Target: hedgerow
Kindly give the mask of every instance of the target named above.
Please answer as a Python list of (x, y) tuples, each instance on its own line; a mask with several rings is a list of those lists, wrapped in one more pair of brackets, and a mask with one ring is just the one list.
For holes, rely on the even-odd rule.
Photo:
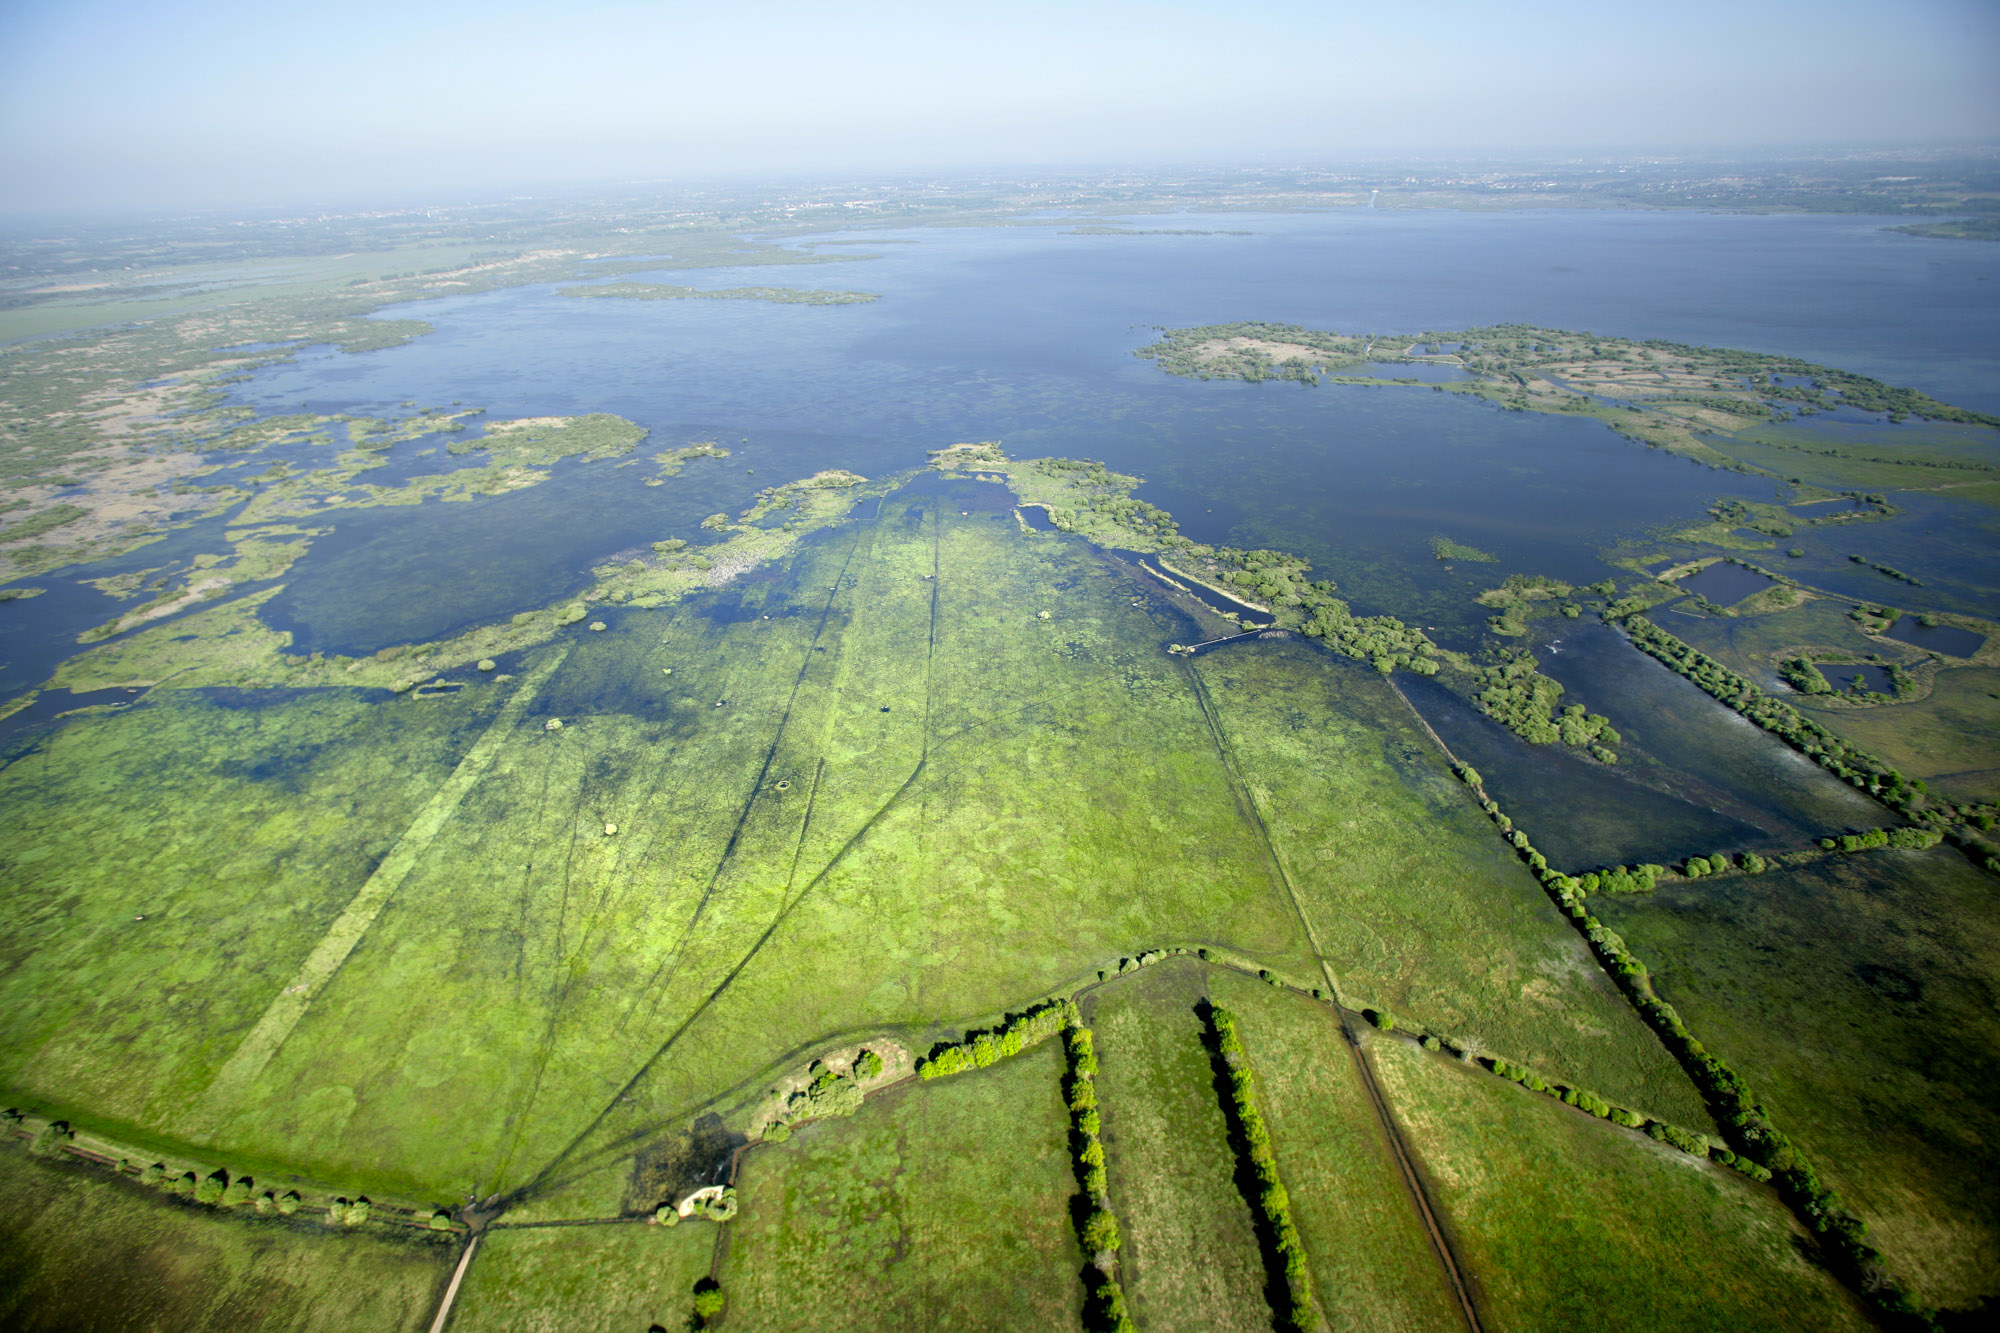
[(1035, 1046), (1064, 1029), (1067, 1001), (1050, 1001), (1008, 1018), (1007, 1022), (995, 1029), (970, 1032), (958, 1043), (938, 1043), (917, 1065), (920, 1078), (931, 1079), (982, 1068)]
[(1067, 999), (1044, 1007), (1042, 1012), (1053, 1010), (1064, 1041), (1067, 1068), (1065, 1093), (1072, 1120), (1071, 1144), (1074, 1170), (1082, 1192), (1073, 1204), (1072, 1215), (1079, 1243), (1088, 1260), (1084, 1273), (1086, 1296), (1084, 1319), (1086, 1327), (1104, 1333), (1136, 1333), (1116, 1271), (1116, 1257), (1123, 1241), (1111, 1206), (1094, 1081), (1097, 1066), (1092, 1031), (1083, 1025), (1076, 1003)]
[(1255, 1102), (1253, 1078), (1233, 1013), (1210, 1004), (1205, 1011), (1227, 1081), (1227, 1109), (1233, 1120), (1256, 1187), (1252, 1203), (1262, 1220), (1270, 1242), (1282, 1263), (1285, 1297), (1283, 1307), (1276, 1311), (1280, 1328), (1303, 1331), (1314, 1328), (1317, 1322), (1311, 1299), (1312, 1285), (1304, 1245), (1291, 1216), (1288, 1196), (1279, 1174), (1269, 1132)]

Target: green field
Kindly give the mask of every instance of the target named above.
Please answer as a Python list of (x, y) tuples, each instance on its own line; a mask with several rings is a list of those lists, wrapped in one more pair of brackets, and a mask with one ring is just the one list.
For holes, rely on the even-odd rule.
[(1376, 1006), (1584, 1086), (1677, 1123), (1705, 1125), (1707, 1112), (1676, 1064), (1618, 994), (1529, 872), (1495, 832), (1410, 711), (1378, 676), (1299, 643), (1260, 641), (1246, 648), (1205, 654), (1196, 668), (1247, 788), (1344, 1001), (1353, 1007)]
[(1725, 1168), (1700, 1164), (1680, 1151), (1573, 1110), (1555, 1100), (1402, 1040), (1374, 1038), (1366, 1046), (1427, 1177), (1470, 1280), (1483, 1327), (1494, 1330), (1571, 1328), (1864, 1330), (1872, 1324), (1837, 1283), (1800, 1253), (1803, 1234), (1774, 1193)]
[(373, 1228), (362, 1231), (331, 1230), (323, 1222), (220, 1214), (76, 1162), (53, 1163), (32, 1158), (17, 1141), (0, 1148), (0, 1326), (23, 1333), (86, 1333), (144, 1329), (156, 1333), (217, 1329), (342, 1333), (350, 1329), (415, 1330), (426, 1328), (457, 1255), (447, 1239), (394, 1239)]
[(1833, 708), (1801, 703), (1802, 710), (1828, 729), (1879, 756), (1897, 770), (1922, 779), (1948, 800), (1989, 802), (2000, 798), (2000, 668), (1962, 667), (1938, 672), (1932, 693), (1925, 699), (1872, 708)]
[(1272, 1313), (1265, 1294), (1266, 1273), (1249, 1206), (1235, 1181), (1235, 1160), (1197, 1005), (1204, 996), (1208, 970), (1195, 962), (1169, 961), (1102, 988), (1084, 1003), (1085, 1022), (1093, 1029), (1101, 1069), (1097, 1078), (1112, 1200), (1126, 1242), (1119, 1256), (1121, 1280), (1139, 1326), (1151, 1330), (1269, 1327)]
[(677, 1330), (685, 1326), (694, 1283), (709, 1274), (719, 1232), (713, 1224), (692, 1222), (671, 1228), (629, 1222), (606, 1225), (501, 1228), (483, 1235), (453, 1306), (449, 1326), (458, 1333), (552, 1333), (573, 1328), (642, 1331), (655, 1324)]
[(2000, 933), (1991, 910), (1994, 883), (1953, 849), (1882, 851), (1761, 876), (1675, 886), (1646, 899), (1594, 899), (1595, 909), (1654, 970), (1655, 984), (1705, 1043), (1741, 1074), (1822, 1176), (1868, 1224), (1873, 1242), (1927, 1303), (1959, 1308), (2000, 1292), (2000, 1206), (1989, 1183), (2000, 1159), (2000, 1028), (1991, 999), (2000, 983)]
[(1332, 1010), (1327, 1005), (1218, 968), (1207, 975), (1211, 998), (1234, 1013), (1256, 1077), (1258, 1106), (1270, 1128), (1294, 1221), (1307, 1244), (1317, 1303), (1333, 1329), (1376, 1330), (1452, 1328), (1462, 1319), (1441, 1263), (1425, 1231)]
[(884, 1328), (1024, 1329), (1074, 1325), (1082, 1305), (1082, 1260), (1069, 1222), (1069, 1202), (1076, 1188), (1067, 1150), (1068, 1117), (1061, 1093), (1062, 1051), (1052, 1042), (991, 1067), (935, 1082), (910, 1082), (871, 1098), (854, 1118), (808, 1124), (785, 1143), (758, 1147), (745, 1156), (739, 1184), (745, 1208), (731, 1226), (720, 1276), (730, 1303), (729, 1324), (747, 1328), (879, 1329)]

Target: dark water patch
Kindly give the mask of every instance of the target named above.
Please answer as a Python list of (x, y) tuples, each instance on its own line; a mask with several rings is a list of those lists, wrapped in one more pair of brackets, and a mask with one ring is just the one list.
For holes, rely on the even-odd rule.
[(1865, 663), (1839, 664), (1822, 662), (1816, 665), (1836, 689), (1845, 690), (1855, 689), (1858, 680), (1860, 689), (1864, 692), (1894, 697), (1895, 691), (1893, 682), (1886, 668), (1880, 665)]
[(1985, 636), (1954, 626), (1943, 625), (1925, 626), (1915, 617), (1902, 616), (1885, 632), (1887, 637), (1927, 650), (1957, 657), (1971, 657), (1985, 645)]
[(1726, 607), (1773, 586), (1774, 581), (1762, 574), (1729, 560), (1723, 560), (1677, 581), (1682, 589), (1702, 596), (1715, 604)]
[(1060, 531), (1050, 518), (1047, 511), (1039, 505), (1022, 505), (1018, 511), (1030, 529), (1037, 532), (1055, 532)]
[(1757, 837), (1712, 847), (1709, 851), (1794, 848), (1837, 828), (1877, 826), (1888, 817), (1884, 809), (1645, 654), (1607, 626), (1589, 623), (1566, 631), (1539, 654), (1543, 671), (1565, 687), (1564, 701), (1606, 715), (1621, 735), (1619, 775), (1756, 829)]
[(1608, 864), (1662, 863), (1700, 849), (1721, 850), (1769, 844), (1769, 835), (1753, 824), (1643, 786), (1615, 768), (1581, 758), (1560, 745), (1530, 746), (1438, 682), (1419, 677), (1397, 679), (1414, 705), (1458, 757), (1480, 771), (1490, 795), (1555, 866), (1573, 871)]

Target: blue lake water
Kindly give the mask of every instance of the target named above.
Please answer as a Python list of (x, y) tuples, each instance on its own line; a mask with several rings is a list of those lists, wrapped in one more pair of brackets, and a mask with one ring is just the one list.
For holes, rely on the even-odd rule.
[[(236, 400), (261, 409), (393, 413), (399, 404), (482, 403), (496, 418), (613, 411), (653, 430), (644, 451), (715, 438), (735, 451), (726, 464), (696, 466), (664, 488), (638, 488), (645, 467), (577, 466), (528, 493), (457, 504), (327, 514), (335, 531), (300, 563), (270, 615), (313, 646), (351, 653), (423, 636), (587, 587), (590, 563), (717, 509), (740, 509), (757, 487), (836, 465), (873, 475), (922, 463), (925, 450), (959, 440), (1000, 439), (1013, 454), (1089, 456), (1148, 478), (1139, 495), (1173, 511), (1191, 537), (1239, 545), (1286, 547), (1308, 557), (1364, 611), (1393, 611), (1469, 643), (1484, 616), (1466, 597), (1517, 569), (1585, 581), (1605, 574), (1595, 552), (1632, 529), (1686, 521), (1721, 494), (1772, 499), (1771, 484), (1645, 450), (1589, 422), (1511, 413), (1418, 388), (1176, 381), (1131, 354), (1164, 326), (1253, 318), (1399, 335), (1511, 320), (1799, 355), (1909, 385), (1966, 406), (2000, 411), (2000, 248), (1891, 234), (1883, 219), (1573, 212), (1475, 213), (1358, 210), (1314, 215), (1207, 215), (1142, 224), (1252, 231), (1250, 236), (1074, 236), (1054, 226), (884, 232), (882, 245), (818, 251), (880, 257), (811, 266), (640, 272), (620, 278), (698, 286), (790, 285), (878, 291), (875, 304), (813, 308), (741, 301), (575, 301), (547, 285), (423, 302), (382, 313), (428, 320), (436, 331), (401, 347), (354, 356), (318, 349), (234, 387)], [(35, 682), (61, 647), (29, 601), (0, 607), (8, 692)], [(1499, 564), (1444, 570), (1429, 554), (1437, 534), (1496, 553)], [(1963, 583), (1940, 587), (1952, 610), (1988, 601), (1985, 557)], [(1956, 525), (1974, 507), (1929, 499), (1928, 525)]]

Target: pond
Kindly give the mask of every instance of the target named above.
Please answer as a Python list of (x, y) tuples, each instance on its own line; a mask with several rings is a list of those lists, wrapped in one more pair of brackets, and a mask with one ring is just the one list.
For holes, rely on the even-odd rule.
[(1945, 625), (1925, 626), (1912, 616), (1902, 616), (1885, 632), (1887, 637), (1927, 650), (1950, 656), (1968, 658), (1978, 652), (1985, 642), (1985, 636), (1958, 627)]
[(1762, 574), (1730, 561), (1725, 560), (1709, 566), (1692, 575), (1677, 580), (1678, 586), (1686, 591), (1700, 595), (1717, 605), (1726, 607), (1773, 586), (1774, 581)]

